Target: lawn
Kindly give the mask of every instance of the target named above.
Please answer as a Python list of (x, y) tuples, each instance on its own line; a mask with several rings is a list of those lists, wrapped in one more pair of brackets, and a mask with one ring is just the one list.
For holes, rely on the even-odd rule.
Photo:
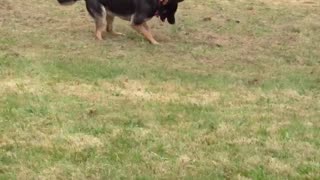
[(83, 0), (69, 7), (60, 6), (55, 0), (1, 0), (0, 5), (0, 179), (320, 179), (320, 2), (316, 0), (258, 0), (246, 1), (224, 0), (185, 0), (179, 8), (175, 26), (161, 23), (159, 19), (153, 18), (150, 24), (157, 40), (162, 44), (153, 47), (128, 26), (128, 22), (116, 19), (114, 29), (127, 35), (117, 37), (108, 34), (105, 41), (94, 40), (94, 22), (87, 14)]

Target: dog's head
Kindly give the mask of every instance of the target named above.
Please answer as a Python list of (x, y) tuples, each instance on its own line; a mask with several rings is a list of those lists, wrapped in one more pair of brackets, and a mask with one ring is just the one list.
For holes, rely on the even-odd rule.
[(168, 0), (168, 2), (164, 5), (160, 6), (159, 13), (160, 19), (164, 22), (167, 18), (168, 23), (171, 24), (175, 24), (175, 14), (178, 8), (178, 3), (182, 2), (184, 0)]

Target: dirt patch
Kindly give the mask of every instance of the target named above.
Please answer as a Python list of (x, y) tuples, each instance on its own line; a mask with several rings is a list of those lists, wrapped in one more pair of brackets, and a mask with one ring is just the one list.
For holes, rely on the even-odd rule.
[(1, 0), (0, 3), (0, 26), (2, 27), (4, 23), (4, 22), (8, 21), (8, 15), (9, 17), (12, 16), (13, 13), (12, 9), (13, 11), (13, 7), (9, 1), (5, 0)]

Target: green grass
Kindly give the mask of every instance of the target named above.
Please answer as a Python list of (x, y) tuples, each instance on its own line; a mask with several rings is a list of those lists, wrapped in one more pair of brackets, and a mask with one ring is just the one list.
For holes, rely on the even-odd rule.
[(184, 1), (179, 9), (176, 26), (162, 25), (155, 18), (150, 22), (156, 38), (163, 45), (152, 46), (130, 28), (127, 22), (117, 20), (114, 27), (127, 35), (122, 37), (109, 36), (102, 42), (95, 41), (93, 35), (93, 23), (85, 10), (84, 1), (69, 7), (62, 7), (54, 2), (41, 2), (29, 0), (17, 4), (12, 0), (4, 0), (0, 6), (0, 179), (216, 179), (320, 179), (320, 157), (320, 38), (319, 29), (320, 7), (318, 1), (298, 2), (269, 0), (241, 1)]

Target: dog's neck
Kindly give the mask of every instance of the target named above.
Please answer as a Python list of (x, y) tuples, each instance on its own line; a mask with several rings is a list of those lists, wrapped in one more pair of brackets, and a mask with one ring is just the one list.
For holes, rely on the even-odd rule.
[[(157, 0), (159, 1), (159, 5), (162, 6), (166, 5), (167, 4), (169, 0)], [(155, 13), (155, 16), (158, 17), (159, 17), (159, 11), (158, 9)]]

